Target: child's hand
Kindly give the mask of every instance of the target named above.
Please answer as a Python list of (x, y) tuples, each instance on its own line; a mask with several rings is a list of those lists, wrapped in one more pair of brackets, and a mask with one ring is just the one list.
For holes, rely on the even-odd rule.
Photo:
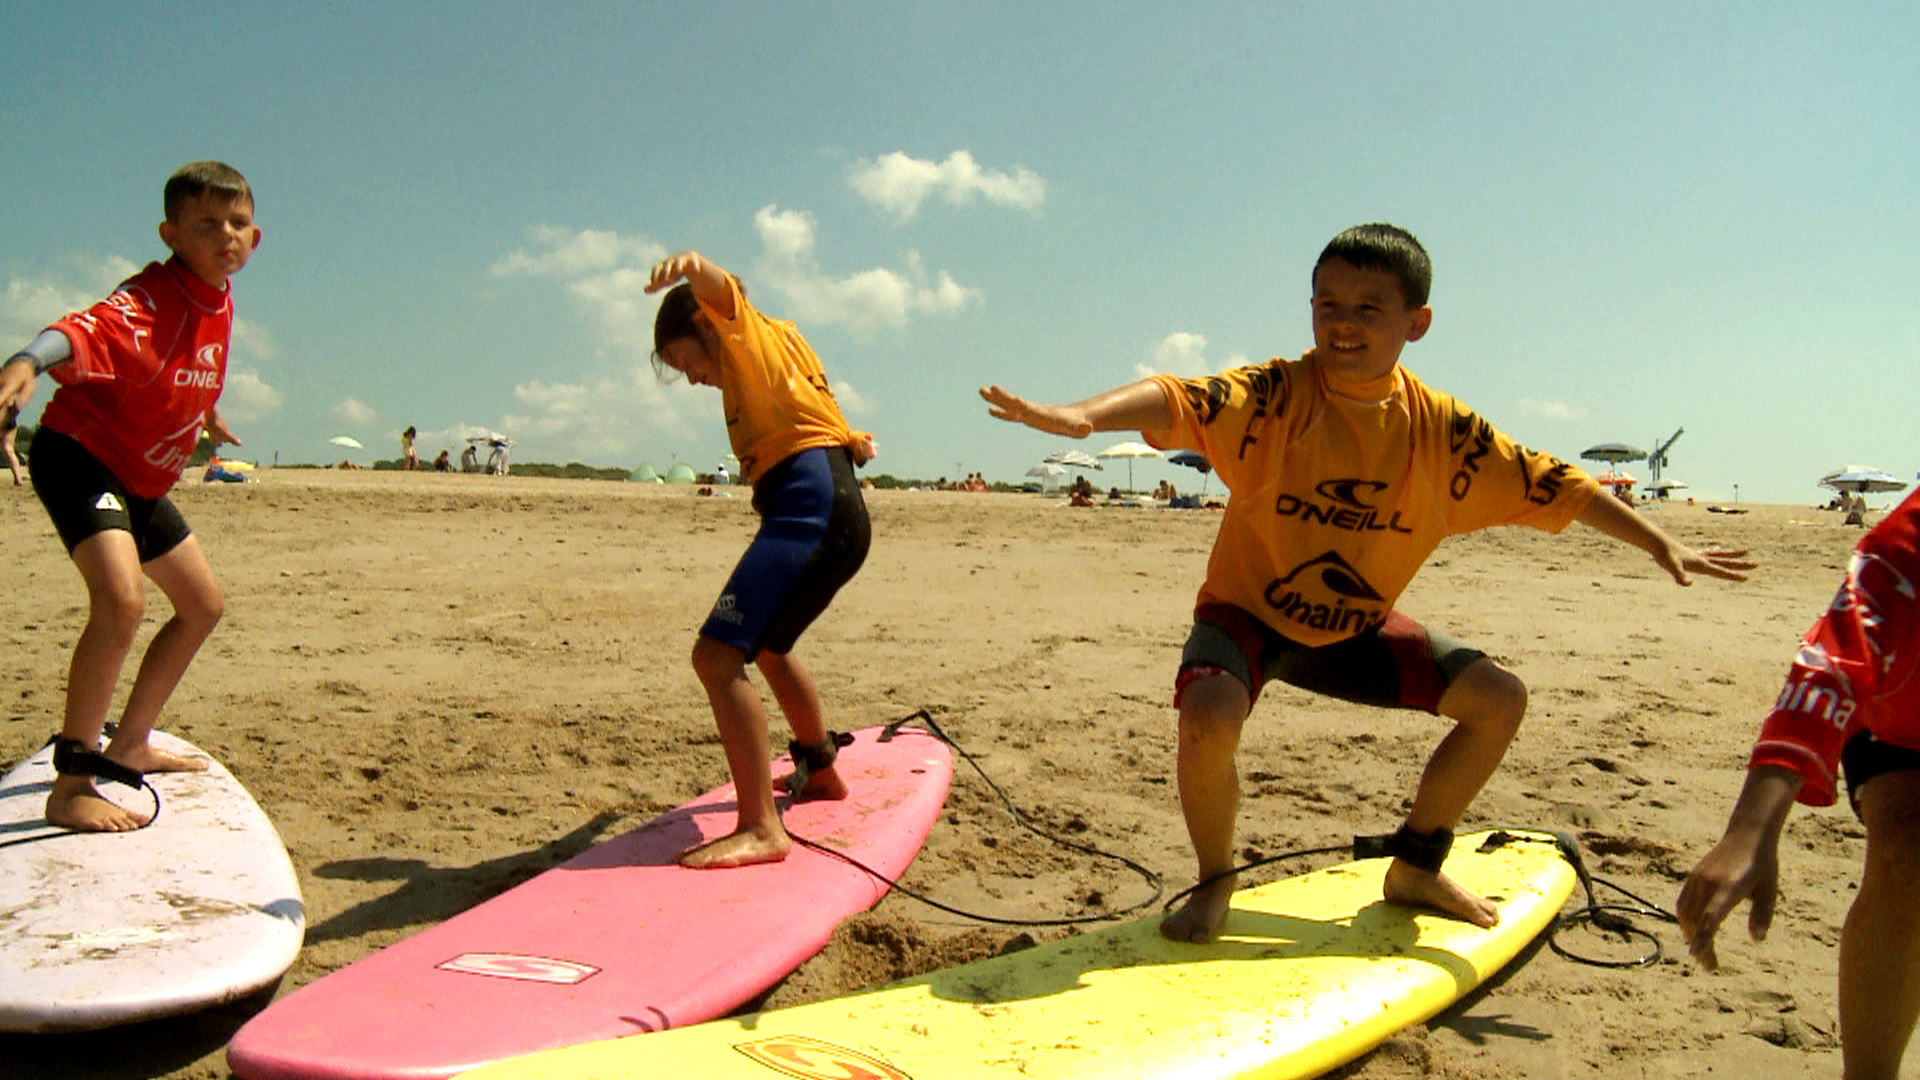
[(644, 291), (651, 294), (670, 287), (684, 278), (690, 278), (701, 272), (705, 264), (704, 260), (697, 252), (687, 251), (670, 256), (659, 263), (653, 268), (649, 282)]
[(989, 413), (996, 418), (1022, 424), (1039, 430), (1074, 438), (1083, 438), (1092, 433), (1094, 425), (1081, 410), (1075, 408), (1031, 403), (996, 386), (990, 386), (979, 391), (980, 396), (989, 404)]
[(1690, 585), (1693, 572), (1732, 581), (1744, 581), (1748, 578), (1742, 571), (1755, 569), (1756, 563), (1745, 558), (1747, 549), (1698, 551), (1676, 543), (1664, 552), (1656, 555), (1656, 561), (1672, 575), (1676, 582), (1682, 585)]
[(1755, 942), (1764, 940), (1773, 916), (1778, 882), (1777, 850), (1752, 832), (1733, 830), (1691, 871), (1675, 907), (1678, 923), (1694, 961), (1709, 972), (1717, 968), (1714, 939), (1721, 922), (1743, 901), (1752, 900), (1747, 929)]
[(216, 413), (209, 412), (206, 418), (206, 430), (207, 436), (214, 447), (226, 444), (237, 446), (243, 445), (241, 441), (227, 426), (222, 418)]
[(23, 359), (17, 362), (7, 362), (0, 366), (0, 410), (4, 410), (11, 404), (23, 410), (31, 397), (36, 382), (37, 372), (31, 360)]

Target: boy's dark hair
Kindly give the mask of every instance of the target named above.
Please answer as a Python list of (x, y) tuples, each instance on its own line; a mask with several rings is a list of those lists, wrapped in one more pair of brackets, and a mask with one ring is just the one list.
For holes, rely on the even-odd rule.
[(253, 201), (249, 185), (243, 175), (230, 166), (218, 161), (197, 161), (181, 166), (166, 182), (163, 193), (164, 212), (168, 221), (174, 221), (181, 207), (189, 200), (210, 192), (231, 199), (245, 199), (250, 205)]
[[(657, 374), (668, 375), (660, 353), (668, 343), (683, 338), (700, 338), (693, 316), (700, 310), (690, 282), (682, 282), (671, 289), (664, 295), (657, 311), (654, 330), (654, 349), (651, 359)], [(743, 298), (746, 294), (746, 284), (735, 276), (732, 283)]]
[(671, 289), (664, 295), (657, 311), (654, 329), (654, 351), (656, 358), (668, 343), (683, 338), (698, 338), (693, 316), (700, 309), (690, 283), (682, 282)]
[(1327, 244), (1314, 265), (1315, 279), (1322, 265), (1336, 258), (1364, 270), (1385, 270), (1397, 277), (1407, 308), (1419, 308), (1427, 305), (1432, 281), (1432, 265), (1426, 250), (1410, 232), (1390, 224), (1375, 223), (1351, 227), (1340, 233)]

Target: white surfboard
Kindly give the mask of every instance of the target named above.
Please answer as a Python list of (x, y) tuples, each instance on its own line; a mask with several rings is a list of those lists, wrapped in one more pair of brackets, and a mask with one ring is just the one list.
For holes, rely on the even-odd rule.
[[(305, 919), (296, 875), (281, 839), (263, 811), (225, 767), (183, 739), (156, 732), (153, 745), (174, 753), (209, 758), (207, 772), (149, 775), (161, 798), (161, 813), (150, 827), (127, 833), (75, 833), (47, 825), (43, 807), (54, 775), (50, 748), (44, 748), (0, 778), (0, 1004), (0, 1031), (39, 1032), (92, 1029), (190, 1012), (248, 996), (273, 985), (293, 963), (304, 937)], [(104, 795), (143, 813), (153, 805), (151, 792), (100, 782)]]

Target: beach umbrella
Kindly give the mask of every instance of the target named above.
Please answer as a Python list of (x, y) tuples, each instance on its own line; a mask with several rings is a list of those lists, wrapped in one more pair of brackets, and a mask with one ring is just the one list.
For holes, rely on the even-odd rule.
[(1136, 440), (1115, 444), (1099, 452), (1096, 456), (1102, 459), (1113, 459), (1122, 458), (1127, 459), (1129, 474), (1128, 490), (1133, 490), (1133, 476), (1132, 471), (1133, 459), (1145, 457), (1162, 457), (1161, 451)]
[(1101, 463), (1091, 455), (1079, 450), (1067, 450), (1058, 452), (1049, 455), (1043, 459), (1044, 463), (1097, 470), (1103, 470)]
[(685, 462), (677, 462), (671, 466), (665, 476), (665, 483), (672, 484), (692, 484), (696, 478), (693, 468)]
[(1656, 494), (1663, 498), (1672, 490), (1687, 488), (1689, 485), (1682, 481), (1664, 478), (1650, 482), (1645, 490)]
[(363, 445), (358, 441), (350, 436), (342, 435), (338, 435), (331, 438), (329, 442), (334, 445), (352, 449), (363, 449)]
[(1050, 493), (1056, 490), (1058, 485), (1058, 477), (1066, 473), (1066, 468), (1061, 465), (1049, 462), (1044, 462), (1027, 470), (1025, 475), (1029, 477), (1036, 477), (1041, 479), (1044, 490)]
[(1622, 462), (1642, 460), (1647, 457), (1646, 452), (1624, 443), (1612, 442), (1597, 445), (1584, 450), (1581, 455), (1583, 459), (1606, 462), (1611, 465), (1617, 465)]
[(654, 483), (660, 482), (661, 478), (656, 470), (649, 464), (644, 463), (631, 472), (629, 477), (630, 481)]
[(1907, 487), (1907, 483), (1883, 471), (1865, 466), (1849, 465), (1843, 469), (1834, 471), (1821, 478), (1819, 484), (1841, 491), (1861, 493), (1876, 493), (1902, 490)]
[(1196, 469), (1203, 477), (1202, 495), (1206, 490), (1206, 485), (1208, 476), (1212, 470), (1211, 462), (1203, 455), (1191, 450), (1178, 450), (1167, 455), (1167, 460), (1173, 463)]

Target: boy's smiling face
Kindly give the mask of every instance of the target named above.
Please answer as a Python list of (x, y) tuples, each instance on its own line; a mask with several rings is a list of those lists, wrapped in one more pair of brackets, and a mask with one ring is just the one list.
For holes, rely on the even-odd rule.
[(1336, 257), (1323, 263), (1314, 276), (1314, 292), (1311, 302), (1316, 350), (1321, 363), (1332, 374), (1349, 381), (1366, 381), (1391, 373), (1405, 344), (1422, 338), (1430, 326), (1432, 313), (1430, 307), (1409, 308), (1397, 276), (1385, 269), (1363, 269)]
[(244, 266), (259, 243), (262, 231), (253, 222), (253, 204), (250, 198), (228, 196), (213, 192), (204, 192), (183, 201), (174, 219), (162, 222), (159, 228), (162, 240), (195, 274), (216, 287), (224, 285), (228, 277)]

